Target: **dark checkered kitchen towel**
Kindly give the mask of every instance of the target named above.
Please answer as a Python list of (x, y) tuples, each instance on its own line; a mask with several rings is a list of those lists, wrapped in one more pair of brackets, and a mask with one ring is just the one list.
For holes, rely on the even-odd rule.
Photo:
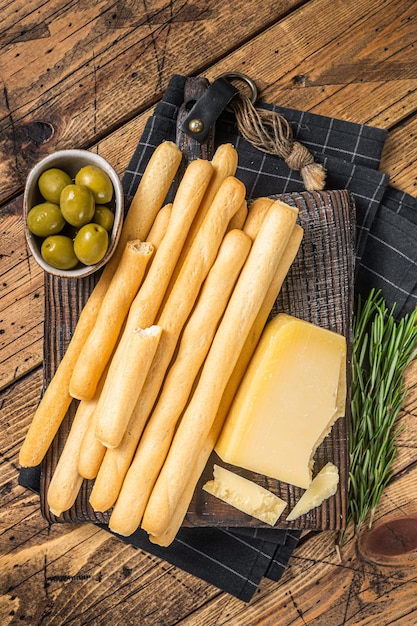
[[(357, 214), (356, 270), (355, 291), (366, 296), (371, 287), (381, 288), (388, 304), (397, 303), (397, 314), (402, 314), (417, 305), (417, 200), (390, 187), (387, 175), (379, 171), (380, 159), (387, 133), (380, 129), (262, 103), (256, 105), (277, 110), (290, 122), (295, 138), (306, 146), (327, 170), (326, 189), (349, 189), (355, 201)], [(170, 548), (159, 548), (150, 544), (144, 534), (139, 531), (129, 542), (149, 551), (246, 601), (252, 597), (262, 577), (266, 576), (277, 582), (284, 571), (300, 535), (298, 531), (259, 529), (183, 528)], [(215, 145), (229, 142), (235, 146), (239, 155), (238, 176), (245, 184), (250, 198), (304, 190), (303, 181), (298, 173), (289, 169), (282, 160), (259, 151), (239, 136), (233, 115), (225, 111), (216, 122)], [(178, 110), (183, 101), (185, 77), (173, 76), (164, 97), (150, 118), (123, 180), (127, 200), (132, 197), (152, 151), (164, 139), (175, 141)]]
[[(366, 296), (371, 287), (380, 288), (389, 305), (397, 302), (397, 316), (409, 311), (417, 304), (416, 266), (417, 256), (417, 200), (389, 186), (388, 176), (378, 169), (387, 132), (380, 129), (257, 102), (257, 106), (278, 110), (289, 122), (296, 139), (306, 146), (327, 169), (326, 190), (348, 189), (353, 196), (357, 211), (355, 275), (355, 293)], [(150, 543), (141, 529), (124, 541), (159, 557), (180, 568), (247, 602), (251, 599), (263, 577), (278, 581), (286, 569), (300, 536), (300, 531), (244, 528), (197, 528), (183, 527), (170, 547), (162, 548)], [(293, 192), (304, 191), (303, 181), (297, 172), (290, 170), (282, 160), (259, 151), (239, 136), (233, 114), (225, 111), (216, 122), (215, 144), (232, 143), (240, 154), (237, 176), (245, 183), (249, 198)], [(185, 77), (173, 76), (163, 98), (149, 119), (123, 179), (127, 207), (134, 194), (150, 156), (156, 146), (164, 140), (175, 141), (178, 110), (183, 101)], [(21, 476), (22, 484), (31, 480)]]

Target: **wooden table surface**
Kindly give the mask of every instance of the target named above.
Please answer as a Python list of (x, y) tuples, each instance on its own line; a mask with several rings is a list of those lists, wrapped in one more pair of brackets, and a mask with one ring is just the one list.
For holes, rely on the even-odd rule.
[[(358, 538), (350, 533), (339, 560), (335, 547), (335, 532), (304, 533), (279, 584), (264, 579), (251, 602), (247, 604), (149, 554), (133, 549), (91, 524), (49, 526), (40, 513), (38, 496), (18, 486), (18, 452), (40, 396), (42, 384), (43, 313), (43, 274), (25, 247), (22, 218), (22, 193), (28, 169), (45, 154), (61, 148), (89, 148), (105, 156), (122, 176), (147, 120), (173, 74), (203, 75), (211, 80), (224, 71), (243, 71), (254, 79), (264, 101), (388, 129), (381, 169), (390, 175), (392, 185), (415, 196), (417, 192), (417, 7), (414, 0), (244, 0), (98, 1), (90, 2), (2, 0), (0, 33), (0, 214), (1, 218), (0, 351), (1, 426), (0, 624), (29, 624), (254, 625), (417, 625), (417, 445), (417, 362), (410, 366), (406, 380), (410, 388), (401, 418), (404, 428), (398, 440), (399, 453), (394, 465), (395, 475), (382, 498), (372, 530), (363, 529)], [(406, 520), (409, 534), (400, 533)], [(377, 538), (391, 536), (390, 544)]]

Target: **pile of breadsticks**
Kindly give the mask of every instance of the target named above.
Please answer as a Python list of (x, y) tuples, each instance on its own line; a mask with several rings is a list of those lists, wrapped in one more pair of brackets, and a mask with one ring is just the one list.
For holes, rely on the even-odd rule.
[(89, 503), (95, 511), (111, 511), (109, 526), (116, 533), (129, 536), (141, 525), (154, 543), (169, 546), (181, 526), (199, 478), (212, 451), (233, 398), (260, 337), (270, 311), (301, 243), (303, 229), (296, 223), (298, 211), (289, 205), (263, 197), (254, 201), (248, 210), (245, 185), (236, 177), (237, 153), (230, 144), (220, 145), (211, 161), (196, 159), (187, 165), (171, 204), (163, 204), (183, 157), (177, 145), (167, 141), (156, 148), (144, 173), (125, 220), (119, 244), (82, 311), (69, 346), (41, 400), (22, 447), (19, 460), (22, 466), (38, 466), (46, 453), (73, 399), (79, 400), (77, 411), (48, 489), (47, 500), (50, 510), (58, 516), (73, 505), (84, 479), (94, 479)]

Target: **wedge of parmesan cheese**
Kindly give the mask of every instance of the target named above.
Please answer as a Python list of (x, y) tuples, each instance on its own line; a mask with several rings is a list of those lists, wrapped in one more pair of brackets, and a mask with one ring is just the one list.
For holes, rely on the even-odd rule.
[(208, 481), (202, 486), (205, 491), (227, 503), (239, 510), (272, 526), (276, 523), (287, 505), (287, 503), (271, 492), (255, 483), (220, 466), (214, 465), (213, 472), (214, 480)]
[(223, 461), (305, 489), (309, 487), (312, 479), (313, 457), (317, 448), (331, 429), (335, 421), (344, 414), (346, 399), (346, 339), (342, 335), (286, 314), (279, 314), (266, 326), (233, 402), (215, 449)]
[(317, 507), (326, 499), (335, 494), (339, 483), (339, 475), (338, 468), (333, 464), (329, 462), (322, 469), (313, 480), (310, 486), (305, 492), (287, 517), (287, 521), (292, 521), (305, 514)]

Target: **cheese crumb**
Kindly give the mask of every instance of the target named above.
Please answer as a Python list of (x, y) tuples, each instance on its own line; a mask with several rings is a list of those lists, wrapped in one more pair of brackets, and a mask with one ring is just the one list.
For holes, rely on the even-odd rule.
[(220, 466), (214, 465), (213, 472), (214, 480), (206, 482), (203, 486), (204, 490), (241, 511), (266, 523), (272, 526), (276, 523), (287, 505), (287, 503), (268, 490), (247, 479), (228, 470)]
[(339, 475), (338, 468), (333, 464), (329, 462), (322, 469), (313, 480), (310, 486), (305, 492), (287, 517), (287, 521), (292, 521), (305, 514), (314, 508), (318, 507), (323, 501), (336, 493), (339, 481)]

